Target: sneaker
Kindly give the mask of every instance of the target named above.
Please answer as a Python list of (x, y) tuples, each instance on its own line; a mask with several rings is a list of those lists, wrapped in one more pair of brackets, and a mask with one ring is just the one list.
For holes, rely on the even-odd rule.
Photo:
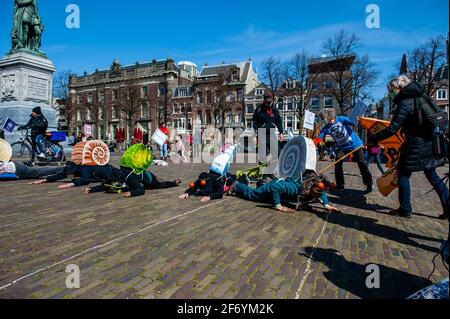
[(412, 218), (412, 212), (408, 212), (408, 213), (403, 211), (399, 208), (400, 209), (393, 210), (392, 213), (393, 215), (397, 215), (404, 218)]
[(36, 155), (38, 156), (37, 157), (41, 159), (45, 159), (46, 157), (44, 153), (40, 153)]
[(368, 185), (366, 189), (366, 193), (371, 193), (373, 190), (373, 185), (371, 184), (372, 185)]

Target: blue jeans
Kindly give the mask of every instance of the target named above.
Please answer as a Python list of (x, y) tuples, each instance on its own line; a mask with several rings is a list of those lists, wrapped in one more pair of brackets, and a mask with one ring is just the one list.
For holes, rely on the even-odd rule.
[(168, 145), (166, 142), (162, 147), (161, 145), (161, 150), (160, 152), (161, 158), (164, 158), (168, 156)]
[[(407, 171), (403, 171), (399, 168), (398, 175), (399, 197), (400, 207), (400, 211), (407, 214), (412, 212), (412, 208), (410, 199), (411, 197), (411, 191), (410, 184), (409, 180), (411, 176), (411, 172)], [(435, 169), (424, 169), (424, 173), (430, 184), (431, 184), (438, 195), (445, 213), (448, 212), (449, 206), (449, 191), (442, 179), (438, 175)]]
[(376, 163), (378, 168), (383, 175), (386, 171), (383, 166), (382, 166), (380, 157), (380, 153), (376, 153), (378, 154), (369, 154), (367, 162), (367, 166), (371, 166), (369, 165), (375, 160)]
[(39, 134), (35, 136), (31, 136), (32, 146), (32, 160), (34, 160), (36, 155), (36, 151), (39, 151), (39, 153), (43, 153), (45, 156), (45, 151), (43, 143), (44, 135), (40, 134)]
[(239, 198), (251, 201), (262, 202), (270, 203), (271, 196), (270, 195), (271, 191), (270, 187), (271, 187), (270, 183), (268, 183), (256, 189), (250, 187), (244, 184), (238, 183), (237, 183), (233, 191)]

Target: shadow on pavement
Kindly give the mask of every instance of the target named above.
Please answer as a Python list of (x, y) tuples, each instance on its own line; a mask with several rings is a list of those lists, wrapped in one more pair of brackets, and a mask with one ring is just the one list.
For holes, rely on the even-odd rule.
[(444, 240), (438, 239), (412, 233), (386, 225), (378, 224), (376, 219), (361, 216), (342, 213), (334, 213), (330, 215), (326, 212), (314, 210), (307, 211), (326, 221), (328, 216), (328, 222), (346, 228), (352, 228), (359, 231), (365, 232), (368, 234), (376, 236), (400, 243), (401, 244), (408, 245), (430, 251), (430, 252), (439, 253), (439, 248), (421, 244), (411, 239), (412, 238), (440, 243)]
[(361, 265), (347, 260), (337, 251), (333, 249), (329, 249), (306, 247), (304, 251), (297, 254), (311, 259), (316, 262), (320, 262), (330, 269), (323, 273), (324, 277), (336, 286), (357, 296), (364, 299), (368, 298), (379, 299), (404, 299), (433, 283), (424, 278), (385, 266), (379, 264), (380, 286), (378, 289), (369, 289), (366, 285), (366, 279), (372, 272), (366, 272), (366, 265)]

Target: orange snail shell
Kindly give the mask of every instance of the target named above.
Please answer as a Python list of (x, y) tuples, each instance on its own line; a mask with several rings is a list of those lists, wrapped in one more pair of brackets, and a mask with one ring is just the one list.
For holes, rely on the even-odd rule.
[(72, 161), (78, 165), (95, 166), (103, 166), (108, 164), (110, 159), (110, 152), (108, 146), (104, 142), (97, 140), (93, 140), (91, 141), (81, 142), (77, 144), (73, 147), (72, 156)]

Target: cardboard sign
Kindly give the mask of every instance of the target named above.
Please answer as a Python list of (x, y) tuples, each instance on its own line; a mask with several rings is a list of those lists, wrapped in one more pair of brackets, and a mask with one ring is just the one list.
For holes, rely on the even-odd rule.
[(160, 146), (163, 146), (166, 142), (168, 140), (168, 136), (165, 134), (159, 129), (157, 129), (153, 135), (151, 139)]
[(305, 129), (314, 130), (315, 118), (316, 115), (314, 113), (307, 110), (305, 111), (304, 126)]

